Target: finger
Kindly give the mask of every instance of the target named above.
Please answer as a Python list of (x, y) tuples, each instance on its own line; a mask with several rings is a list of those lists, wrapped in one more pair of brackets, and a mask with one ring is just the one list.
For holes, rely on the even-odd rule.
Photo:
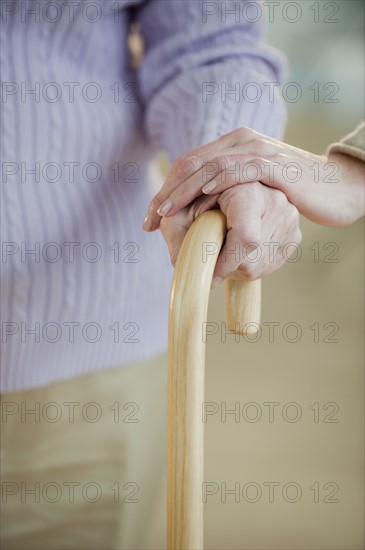
[(292, 254), (295, 254), (301, 241), (301, 234), (299, 226), (299, 214), (297, 208), (290, 203), (285, 195), (282, 191), (264, 186), (262, 188), (265, 192), (265, 201), (264, 214), (262, 218), (263, 257), (260, 265), (261, 271), (258, 276), (263, 277), (279, 269)]
[(228, 277), (251, 280), (256, 279), (256, 272), (259, 273), (259, 268), (257, 266), (257, 252), (260, 248), (259, 241), (247, 241), (232, 230), (227, 232), (226, 240), (217, 262), (214, 272), (212, 282), (213, 289)]
[(247, 275), (248, 280), (252, 278), (252, 271), (253, 267), (250, 257), (261, 244), (261, 215), (263, 204), (263, 199), (254, 187), (262, 184), (256, 183), (240, 186), (239, 192), (235, 192), (238, 188), (228, 190), (219, 197), (219, 203), (223, 212), (226, 214), (228, 231), (225, 243), (218, 259), (213, 276), (213, 282), (212, 286), (217, 286), (222, 280), (231, 275), (240, 268), (241, 275)]
[(170, 195), (175, 188), (188, 179), (194, 174), (201, 169), (204, 164), (208, 162), (222, 150), (229, 148), (233, 144), (233, 139), (231, 135), (227, 134), (210, 143), (206, 144), (195, 149), (175, 161), (172, 165), (169, 173), (161, 189), (152, 200), (148, 208), (143, 227), (147, 231), (153, 231), (159, 227), (161, 214), (157, 212)]
[(174, 162), (164, 183), (160, 190), (153, 198), (148, 207), (147, 213), (144, 220), (143, 229), (147, 231), (154, 231), (159, 227), (161, 216), (158, 212), (161, 207), (176, 186), (180, 184), (200, 169), (204, 161), (204, 156), (192, 155), (185, 158), (183, 157)]
[(211, 179), (211, 181), (202, 187), (202, 192), (205, 194), (218, 194), (239, 184), (255, 182), (260, 181), (269, 176), (269, 170), (266, 165), (272, 162), (266, 159), (254, 157), (247, 155), (231, 155), (228, 157), (228, 166)]
[(279, 239), (282, 245), (289, 241), (293, 241), (293, 239), (299, 226), (299, 211), (288, 199), (284, 192), (277, 189), (272, 189), (263, 184), (264, 198), (265, 203), (264, 210), (264, 215), (262, 219), (262, 232), (264, 240), (270, 243)]
[[(216, 140), (194, 149), (174, 162), (164, 184), (161, 189), (152, 200), (150, 204), (144, 221), (143, 228), (147, 231), (152, 231), (158, 228), (160, 221), (159, 217), (165, 215), (169, 212), (171, 216), (180, 208), (185, 206), (201, 193), (195, 185), (195, 181), (199, 182), (199, 175), (195, 178), (191, 193), (188, 198), (185, 198), (186, 189), (191, 189), (191, 180), (185, 189), (184, 187), (183, 202), (180, 202), (178, 207), (172, 210), (173, 205), (169, 197), (174, 190), (200, 170), (204, 164), (211, 162), (217, 154), (224, 151), (227, 155), (232, 148), (233, 154), (244, 153), (256, 156), (260, 150), (262, 154), (273, 154), (281, 144), (277, 141), (262, 135), (248, 128), (241, 128), (220, 137)], [(200, 189), (209, 180), (209, 174), (204, 176), (203, 171)], [(215, 171), (213, 166), (213, 176)]]
[(218, 208), (218, 195), (212, 196), (207, 196), (203, 195), (203, 196), (196, 198), (191, 207), (193, 211), (194, 220), (199, 216), (206, 211), (211, 209)]
[[(170, 216), (175, 214), (175, 213), (189, 204), (195, 199), (203, 194), (207, 194), (204, 190), (208, 184), (211, 186), (213, 181), (221, 182), (222, 180), (225, 184), (220, 186), (221, 190), (232, 186), (239, 182), (241, 156), (232, 154), (232, 148), (223, 155), (219, 155), (204, 163), (202, 167), (189, 178), (175, 188), (171, 193), (168, 198), (157, 211), (160, 216)], [(252, 179), (249, 181), (256, 181), (257, 177)], [(213, 192), (210, 194), (216, 194), (219, 192)]]
[(163, 225), (161, 223), (161, 230), (165, 239), (167, 244), (170, 257), (171, 265), (175, 268), (176, 263), (180, 249), (186, 235), (188, 228), (184, 227), (176, 228), (173, 230), (169, 230), (169, 236), (167, 236), (167, 229), (162, 229)]
[(164, 218), (161, 220), (160, 229), (167, 243), (170, 255), (172, 265), (175, 266), (180, 249), (186, 234), (195, 219), (204, 212), (215, 207), (217, 205), (218, 201), (217, 197), (209, 197), (203, 196), (198, 199), (188, 208), (182, 209), (174, 216)]
[(179, 251), (186, 234), (193, 220), (192, 213), (189, 213), (187, 209), (184, 209), (175, 216), (161, 220), (160, 228), (161, 232), (167, 244), (172, 265), (175, 267), (176, 262)]
[[(245, 153), (255, 157), (259, 153), (269, 155), (277, 151), (281, 143), (260, 134), (248, 128), (240, 128), (207, 144), (196, 148), (174, 162), (163, 186), (151, 201), (142, 227), (147, 231), (153, 231), (159, 227), (160, 216), (172, 215), (188, 204), (195, 198), (201, 194), (201, 189), (207, 183), (218, 173), (231, 165), (227, 159), (227, 155), (232, 157), (231, 162), (236, 164), (239, 160), (239, 153)], [(174, 198), (170, 196), (182, 183), (186, 183)], [(242, 181), (252, 181), (258, 177), (245, 179)], [(224, 155), (218, 155), (224, 150)], [(240, 182), (238, 177), (235, 183)]]
[(265, 180), (269, 181), (272, 177), (272, 168), (280, 163), (264, 158), (259, 158), (251, 154), (246, 154), (240, 153), (241, 147), (232, 148), (204, 163), (200, 169), (196, 171), (193, 175), (176, 187), (157, 209), (157, 214), (161, 216), (166, 216), (173, 215), (180, 209), (186, 206), (201, 194), (218, 194), (238, 184)]

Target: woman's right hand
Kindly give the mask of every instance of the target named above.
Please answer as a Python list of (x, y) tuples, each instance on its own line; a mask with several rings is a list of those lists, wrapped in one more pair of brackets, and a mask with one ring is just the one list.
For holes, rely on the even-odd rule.
[(323, 156), (316, 155), (260, 134), (248, 128), (241, 128), (212, 142), (193, 150), (174, 164), (163, 186), (152, 202), (149, 209), (149, 221), (153, 223), (150, 229), (159, 228), (160, 216), (172, 216), (201, 195), (218, 195), (235, 185), (257, 181), (265, 185), (282, 191), (299, 212), (315, 223), (337, 227), (349, 226), (364, 215), (364, 163), (358, 159), (339, 153)]

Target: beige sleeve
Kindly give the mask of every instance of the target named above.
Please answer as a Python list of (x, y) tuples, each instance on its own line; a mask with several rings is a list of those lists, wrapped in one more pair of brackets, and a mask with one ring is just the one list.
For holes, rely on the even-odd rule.
[(348, 155), (359, 159), (365, 162), (365, 122), (362, 122), (355, 130), (338, 142), (331, 144), (328, 148), (326, 152), (327, 155), (331, 153), (340, 153)]

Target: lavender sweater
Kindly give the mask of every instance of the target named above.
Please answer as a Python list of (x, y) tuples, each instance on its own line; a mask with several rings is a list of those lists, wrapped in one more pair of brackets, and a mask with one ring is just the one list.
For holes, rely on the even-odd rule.
[[(281, 100), (269, 98), (269, 82), (280, 82), (283, 60), (279, 54), (263, 44), (263, 8), (241, 0), (237, 14), (223, 13), (239, 3), (192, 0), (100, 1), (54, 2), (32, 1), (2, 2), (1, 56), (3, 84), (1, 146), (2, 174), (2, 261), (1, 265), (2, 391), (6, 392), (37, 387), (106, 368), (131, 363), (154, 355), (166, 348), (168, 296), (172, 272), (166, 247), (159, 232), (147, 234), (140, 229), (146, 209), (153, 192), (149, 167), (158, 149), (167, 151), (170, 161), (196, 146), (243, 125), (280, 138), (285, 116)], [(145, 43), (145, 56), (139, 69), (132, 69), (127, 41), (132, 3)]]

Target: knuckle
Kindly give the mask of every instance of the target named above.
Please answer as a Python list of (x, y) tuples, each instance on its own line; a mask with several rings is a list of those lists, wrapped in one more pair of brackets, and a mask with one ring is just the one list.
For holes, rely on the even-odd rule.
[(253, 139), (250, 142), (250, 144), (255, 152), (257, 152), (261, 150), (263, 144), (263, 140), (261, 138), (254, 136), (253, 135)]
[(238, 270), (241, 276), (247, 280), (251, 281), (257, 278), (258, 278), (258, 274), (257, 267), (254, 265), (249, 263), (243, 262), (240, 266)]
[(248, 139), (255, 134), (255, 132), (249, 128), (245, 127), (242, 127), (238, 128), (232, 132), (233, 135), (237, 140), (238, 141), (246, 139)]
[(290, 204), (287, 199), (286, 194), (279, 190), (275, 190), (272, 197), (273, 197), (273, 205), (278, 208), (285, 208), (289, 206), (290, 206)]
[(245, 227), (238, 230), (238, 238), (241, 246), (245, 251), (252, 252), (256, 248), (261, 247), (260, 237), (257, 232), (253, 228), (249, 227)]
[(218, 170), (221, 171), (226, 169), (229, 165), (229, 158), (225, 155), (218, 155), (220, 156), (216, 156), (213, 160), (213, 163), (216, 165)]
[(193, 173), (198, 170), (199, 166), (199, 162), (197, 156), (185, 156), (181, 157), (174, 162), (172, 166), (172, 171), (177, 178), (185, 178), (189, 176)]
[(153, 198), (151, 202), (152, 209), (157, 210), (160, 206), (162, 204), (163, 200), (161, 193), (157, 193)]
[(235, 261), (235, 259), (229, 256), (223, 256), (223, 259), (222, 259), (224, 267), (225, 275), (226, 276), (233, 273), (239, 268), (239, 264)]

